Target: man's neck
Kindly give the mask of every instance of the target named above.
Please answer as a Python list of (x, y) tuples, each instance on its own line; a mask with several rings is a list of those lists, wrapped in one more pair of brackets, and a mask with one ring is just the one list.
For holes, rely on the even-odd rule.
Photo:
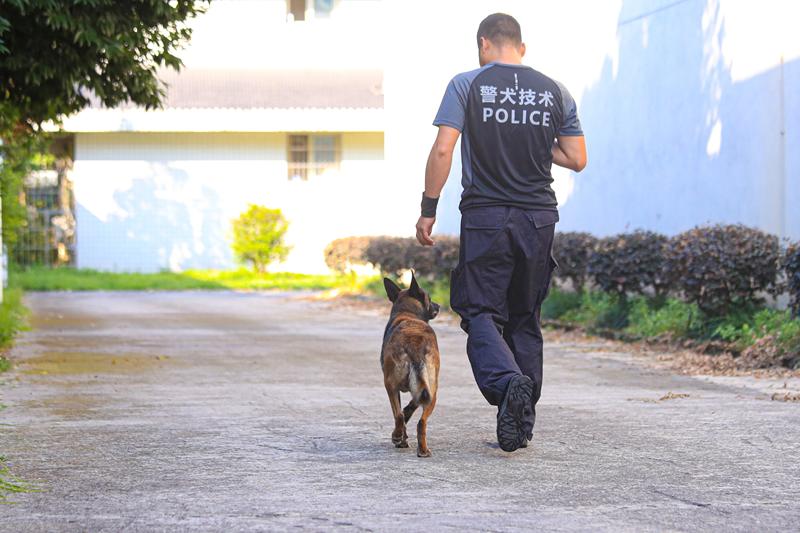
[(487, 62), (488, 63), (519, 64), (521, 64), (522, 57), (518, 52), (514, 50), (510, 50), (506, 51), (504, 50), (490, 58)]

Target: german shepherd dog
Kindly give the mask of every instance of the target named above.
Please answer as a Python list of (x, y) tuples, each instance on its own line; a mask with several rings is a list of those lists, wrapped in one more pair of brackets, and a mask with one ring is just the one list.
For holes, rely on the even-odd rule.
[[(389, 320), (385, 330), (380, 360), (384, 376), (384, 384), (388, 394), (395, 423), (391, 438), (396, 448), (408, 448), (406, 424), (419, 406), (424, 407), (417, 426), (417, 456), (430, 457), (431, 453), (427, 445), (426, 435), (427, 421), (436, 404), (440, 361), (437, 339), (434, 331), (427, 323), (438, 315), (439, 306), (421, 289), (412, 273), (412, 280), (409, 289), (403, 290), (391, 280), (384, 278), (384, 285), (388, 298), (393, 304)], [(400, 391), (411, 393), (411, 400), (405, 408), (401, 409)]]

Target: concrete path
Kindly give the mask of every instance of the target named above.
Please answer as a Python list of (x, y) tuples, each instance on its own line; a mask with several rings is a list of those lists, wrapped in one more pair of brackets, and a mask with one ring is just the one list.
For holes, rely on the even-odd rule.
[(494, 444), (494, 412), (475, 388), (464, 351), (465, 336), (452, 324), (435, 322), (443, 355), (440, 400), (429, 426), (430, 459), (417, 459), (413, 448), (398, 451), (389, 443), (392, 422), (377, 360), (385, 317), (373, 312), (284, 294), (190, 293), (29, 294), (33, 330), (23, 335), (12, 356), (22, 362), (9, 374), (0, 375), (0, 401), (9, 407), (0, 412), (0, 454), (7, 457), (15, 474), (40, 486), (41, 492), (13, 495), (14, 504), (0, 506), (0, 530), (13, 531), (356, 530), (396, 530), (787, 531), (799, 528), (800, 404), (776, 402), (759, 392), (675, 376), (626, 361), (623, 355), (589, 353), (584, 345), (550, 344), (546, 351), (545, 385), (533, 447), (508, 455)]

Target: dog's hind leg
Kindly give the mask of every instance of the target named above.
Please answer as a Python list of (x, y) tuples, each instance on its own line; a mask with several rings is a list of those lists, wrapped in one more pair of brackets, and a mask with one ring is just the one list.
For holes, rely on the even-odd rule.
[(416, 401), (412, 398), (407, 405), (403, 410), (404, 420), (406, 425), (410, 419), (413, 415), (419, 405)]
[(405, 420), (400, 401), (400, 393), (387, 383), (386, 387), (390, 402), (395, 422), (395, 428), (392, 434), (392, 441), (396, 448), (408, 448)]
[(434, 390), (430, 402), (424, 406), (423, 411), (417, 426), (417, 437), (418, 441), (417, 456), (420, 457), (430, 457), (431, 453), (427, 445), (426, 430), (427, 432), (427, 420), (433, 411), (435, 406), (437, 397), (435, 388)]

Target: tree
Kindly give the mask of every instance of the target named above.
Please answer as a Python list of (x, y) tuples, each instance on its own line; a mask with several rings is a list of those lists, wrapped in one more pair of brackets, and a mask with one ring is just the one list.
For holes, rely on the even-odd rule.
[(174, 53), (187, 42), (192, 32), (186, 22), (206, 9), (207, 0), (10, 0), (0, 0), (0, 82), (2, 86), (0, 97), (0, 130), (7, 141), (9, 134), (23, 129), (36, 130), (41, 123), (74, 113), (88, 105), (92, 95), (105, 105), (111, 107), (128, 101), (146, 108), (159, 107), (163, 92), (157, 77), (157, 69), (161, 67), (179, 68), (182, 62)]
[(182, 62), (174, 53), (187, 42), (191, 34), (188, 21), (205, 10), (210, 0), (0, 0), (0, 191), (3, 195), (2, 231), (10, 246), (19, 225), (26, 220), (17, 200), (24, 176), (35, 164), (36, 154), (45, 150), (46, 142), (41, 126), (46, 121), (58, 122), (62, 117), (76, 112), (87, 106), (92, 98), (106, 106), (112, 107), (128, 101), (146, 108), (158, 108), (164, 93), (156, 74), (159, 68), (179, 68)]
[(270, 209), (263, 206), (250, 205), (249, 209), (240, 215), (238, 219), (233, 221), (233, 252), (241, 262), (250, 262), (256, 272), (264, 272), (270, 263), (284, 260), (290, 251), (289, 247), (284, 244), (284, 237), (289, 224), (279, 209)]

